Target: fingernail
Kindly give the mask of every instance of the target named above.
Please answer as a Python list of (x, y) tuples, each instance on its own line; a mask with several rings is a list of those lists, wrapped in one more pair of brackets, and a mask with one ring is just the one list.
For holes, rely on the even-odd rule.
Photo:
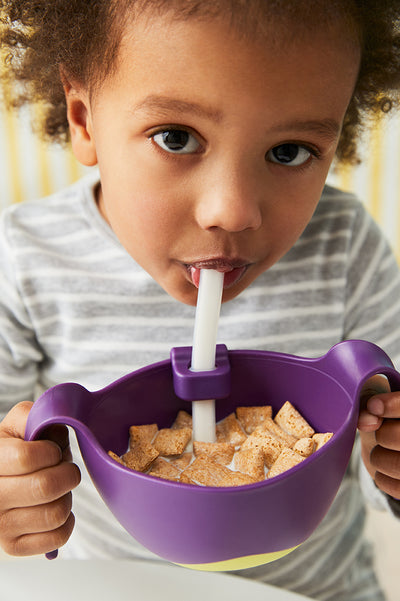
[(367, 404), (367, 408), (369, 412), (373, 414), (378, 416), (382, 416), (384, 413), (384, 403), (378, 398), (372, 398), (368, 400)]
[(359, 427), (373, 427), (378, 425), (379, 421), (378, 417), (374, 415), (367, 413), (363, 412), (365, 413), (360, 414), (358, 424)]

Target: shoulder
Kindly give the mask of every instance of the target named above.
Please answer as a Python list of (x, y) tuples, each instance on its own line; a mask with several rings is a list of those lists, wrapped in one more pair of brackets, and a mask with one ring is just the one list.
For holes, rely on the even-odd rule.
[(353, 193), (341, 190), (328, 185), (326, 185), (323, 190), (321, 197), (314, 215), (314, 218), (335, 219), (342, 217), (344, 220), (349, 219), (354, 219), (357, 215), (362, 216), (367, 214), (365, 206), (357, 196)]
[(1, 213), (1, 230), (5, 239), (18, 245), (25, 238), (46, 238), (56, 236), (67, 231), (69, 227), (84, 227), (88, 222), (85, 208), (93, 197), (93, 190), (98, 180), (98, 175), (90, 174), (70, 186), (47, 197), (10, 206)]
[(346, 192), (330, 186), (325, 186), (316, 210), (310, 222), (306, 228), (303, 235), (304, 238), (308, 238), (318, 235), (333, 236), (338, 239), (343, 237), (349, 242), (360, 235), (364, 235), (367, 231), (369, 235), (383, 238), (383, 234), (360, 199), (354, 194), (350, 192)]
[(378, 246), (385, 255), (390, 253), (389, 247), (383, 233), (367, 211), (364, 204), (353, 194), (326, 185), (324, 189), (314, 214), (300, 237), (289, 252), (282, 258), (280, 262), (296, 262), (300, 261), (306, 264), (320, 265), (321, 272), (328, 261), (332, 269), (338, 270), (343, 274), (347, 273), (350, 263), (368, 260)]
[(98, 174), (91, 174), (86, 176), (69, 186), (49, 196), (12, 205), (6, 208), (2, 213), (2, 217), (3, 221), (28, 223), (34, 218), (40, 218), (49, 215), (56, 215), (62, 213), (63, 216), (70, 214), (73, 215), (81, 210), (81, 207), (84, 197), (88, 195), (93, 195), (93, 190), (98, 181)]

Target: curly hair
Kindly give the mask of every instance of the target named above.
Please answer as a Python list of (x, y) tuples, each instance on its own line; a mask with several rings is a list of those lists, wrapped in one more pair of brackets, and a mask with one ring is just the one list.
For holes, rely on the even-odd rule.
[(38, 0), (0, 0), (0, 45), (3, 63), (0, 73), (3, 84), (3, 96), (7, 106), (17, 108), (25, 104), (38, 104), (42, 106), (40, 132), (46, 139), (63, 143), (69, 140), (66, 102), (60, 74), (60, 66), (75, 81), (83, 82), (93, 89), (104, 81), (117, 65), (119, 49), (126, 23), (146, 11), (170, 12), (180, 19), (211, 18), (225, 11), (237, 28), (253, 34), (256, 28), (262, 28), (263, 16), (290, 19), (298, 25), (321, 27), (321, 16), (326, 25), (339, 16), (359, 35), (361, 50), (361, 65), (353, 96), (346, 113), (336, 155), (338, 161), (344, 163), (358, 163), (358, 144), (363, 131), (370, 120), (390, 111), (397, 102), (400, 86), (400, 0), (321, 0), (311, 3), (307, 0), (295, 0), (289, 3), (285, 0)]

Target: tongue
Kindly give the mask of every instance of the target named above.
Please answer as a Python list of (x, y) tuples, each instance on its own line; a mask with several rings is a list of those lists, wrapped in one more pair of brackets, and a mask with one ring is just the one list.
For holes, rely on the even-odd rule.
[[(244, 272), (246, 268), (245, 266), (241, 267), (235, 268), (229, 270), (225, 272), (224, 277), (224, 288), (227, 288), (233, 285), (240, 279)], [(193, 284), (199, 289), (200, 275), (200, 269), (191, 265), (190, 271)]]
[(200, 277), (200, 269), (197, 268), (192, 266), (191, 269), (191, 276), (193, 283), (197, 288), (199, 287)]

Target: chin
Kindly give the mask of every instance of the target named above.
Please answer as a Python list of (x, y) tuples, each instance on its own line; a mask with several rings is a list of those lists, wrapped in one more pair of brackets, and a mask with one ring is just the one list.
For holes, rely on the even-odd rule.
[(185, 286), (177, 287), (170, 286), (163, 287), (167, 294), (176, 300), (184, 304), (192, 306), (196, 306), (197, 302), (197, 288), (191, 283), (187, 282)]

